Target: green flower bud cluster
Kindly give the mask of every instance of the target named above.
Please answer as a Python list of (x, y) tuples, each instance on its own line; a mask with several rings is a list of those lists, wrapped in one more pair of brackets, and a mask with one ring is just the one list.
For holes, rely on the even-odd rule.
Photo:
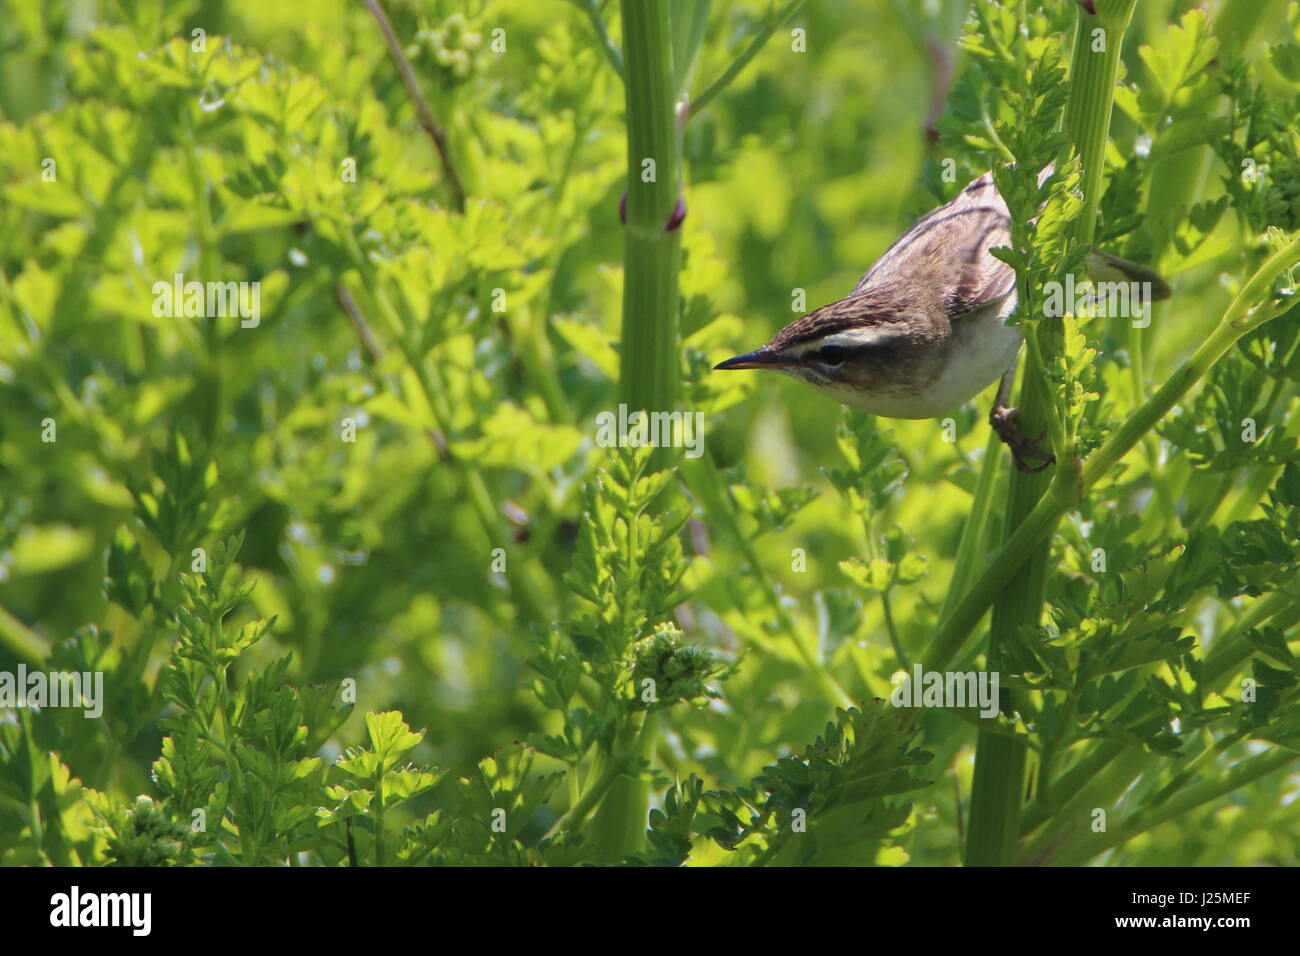
[(708, 651), (685, 643), (682, 632), (670, 623), (663, 623), (650, 635), (634, 643), (632, 649), (634, 663), (632, 677), (635, 699), (645, 706), (706, 698), (717, 698), (722, 695), (707, 682), (725, 676), (726, 668)]
[(457, 11), (448, 16), (439, 26), (433, 27), (423, 24), (415, 36), (416, 43), (407, 50), (407, 57), (430, 68), (446, 87), (463, 83), (469, 79), (474, 69), (476, 55), (483, 46), (483, 35), (461, 12)]
[(140, 795), (133, 807), (127, 810), (124, 818), (116, 822), (106, 850), (110, 865), (158, 867), (193, 864), (193, 854), (190, 844), (190, 831), (184, 824), (170, 821), (150, 798)]

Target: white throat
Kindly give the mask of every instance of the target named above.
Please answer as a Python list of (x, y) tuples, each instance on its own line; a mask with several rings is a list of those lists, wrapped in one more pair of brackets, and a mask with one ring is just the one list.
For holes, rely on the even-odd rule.
[(842, 403), (878, 416), (901, 419), (926, 419), (939, 417), (955, 411), (1001, 377), (1014, 361), (1022, 340), (1019, 328), (1006, 325), (1006, 319), (1014, 313), (1017, 302), (1015, 291), (964, 317), (954, 324), (954, 337), (949, 360), (941, 374), (915, 391), (862, 394), (846, 386), (831, 384), (817, 387), (824, 393)]

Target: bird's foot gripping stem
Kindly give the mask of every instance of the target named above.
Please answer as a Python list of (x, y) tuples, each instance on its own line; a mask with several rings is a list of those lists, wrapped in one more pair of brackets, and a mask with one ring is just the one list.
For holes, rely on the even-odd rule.
[[(1022, 433), (1018, 424), (1018, 409), (999, 402), (994, 405), (989, 417), (990, 425), (1002, 441), (1011, 451), (1016, 470), (1026, 473), (1039, 473), (1057, 461), (1052, 453), (1040, 450), (1036, 448), (1046, 435), (1046, 430), (1036, 438), (1029, 438)], [(1040, 462), (1036, 466), (1030, 465), (1031, 461)]]

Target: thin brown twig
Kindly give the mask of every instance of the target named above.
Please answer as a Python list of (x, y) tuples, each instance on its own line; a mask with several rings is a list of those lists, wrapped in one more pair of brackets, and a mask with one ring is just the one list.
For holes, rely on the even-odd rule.
[[(345, 285), (340, 283), (336, 288), (336, 297), (347, 314), (365, 350), (376, 364), (383, 360), (385, 353), (383, 345), (379, 342), (364, 315), (360, 306)], [(451, 460), (449, 450), (444, 436), (434, 428), (424, 428), (425, 434), (443, 463), (447, 463)]]
[(355, 300), (345, 285), (339, 284), (336, 289), (336, 296), (352, 323), (364, 347), (375, 363), (381, 362), (384, 356), (384, 350), (382, 345), (376, 338)]
[(378, 0), (362, 0), (373, 15), (384, 37), (389, 53), (397, 68), (406, 89), (417, 109), (421, 125), (432, 139), (440, 158), (446, 180), (452, 195), (452, 203), (457, 212), (464, 212), (465, 192), (452, 162), (445, 132), (437, 122), (427, 101), (421, 92), (414, 71), (406, 57), (390, 21)]

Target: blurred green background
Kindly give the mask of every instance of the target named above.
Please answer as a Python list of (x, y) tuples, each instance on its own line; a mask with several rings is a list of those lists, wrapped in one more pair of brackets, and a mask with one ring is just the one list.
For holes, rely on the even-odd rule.
[[(194, 549), (246, 530), (241, 562), (257, 585), (246, 615), (279, 618), (254, 659), (294, 652), (295, 681), (357, 680), (361, 709), (397, 709), (428, 733), (418, 757), (460, 773), (501, 746), (552, 726), (528, 692), (528, 640), (536, 627), (573, 614), (565, 583), (586, 481), (600, 461), (592, 421), (613, 403), (621, 279), (619, 203), (625, 173), (622, 86), (595, 44), (581, 9), (561, 0), (393, 1), (386, 5), (446, 132), (471, 201), (465, 218), (447, 216), (439, 163), (365, 7), (345, 0), (85, 2), (0, 2), (0, 668), (31, 662), (88, 623), (110, 633), (122, 661), (146, 647), (145, 686), (166, 657), (169, 624), (105, 599), (105, 553), (123, 527), (165, 592)], [(807, 31), (804, 53), (780, 30), (732, 86), (689, 125), (684, 139), (686, 347), (713, 361), (756, 346), (792, 319), (792, 292), (805, 289), (808, 310), (845, 294), (905, 225), (983, 170), (977, 153), (927, 130), (963, 60), (955, 44), (967, 6), (954, 0), (830, 0), (808, 3), (792, 25)], [(709, 449), (759, 499), (777, 489), (809, 485), (812, 502), (762, 538), (757, 553), (787, 612), (810, 635), (854, 698), (886, 695), (893, 664), (878, 602), (855, 590), (837, 565), (869, 547), (820, 469), (844, 466), (835, 442), (841, 408), (790, 379), (710, 376), (688, 363), (687, 408), (706, 408)], [(696, 592), (679, 617), (691, 641), (743, 659), (721, 702), (676, 717), (660, 762), (731, 786), (817, 735), (832, 711), (780, 640), (743, 552), (698, 527), (688, 580)], [(886, 523), (904, 529), (928, 573), (892, 596), (905, 647), (923, 647), (941, 600), (987, 435), (988, 394), (961, 411), (952, 444), (936, 422), (883, 422), (908, 463), (909, 480), (890, 500)], [(1230, 296), (1217, 280), (1239, 237), (1226, 219), (1218, 237), (1188, 256), (1158, 234), (1144, 239), (1177, 293), (1157, 310), (1145, 360), (1156, 383), (1206, 334)], [(414, 340), (440, 375), (435, 429), (394, 341), (373, 314), (369, 348), (338, 298), (349, 230), (394, 258), (385, 269), (418, 327)], [(149, 714), (120, 715), (71, 740), (61, 755), (86, 784), (124, 794), (146, 792), (161, 733)], [(174, 275), (261, 282), (261, 326), (153, 316), (151, 285)], [(908, 844), (914, 862), (956, 862), (952, 772), (969, 788), (970, 729), (952, 720), (949, 734), (928, 733), (942, 784), (918, 795), (918, 818), (935, 821)], [(769, 5), (763, 0), (715, 1), (695, 84), (724, 70)], [(1230, 862), (1258, 851), (1188, 822), (1144, 839), (1148, 862)], [(1136, 70), (1138, 47), (1203, 2), (1142, 0), (1123, 57)], [(472, 477), (439, 454), (441, 442), (474, 461), (509, 541), (492, 537), (470, 506)], [(498, 546), (538, 584), (541, 617), (527, 615), (490, 563)], [(1267, 3), (1249, 44), (1257, 60), (1286, 32), (1286, 3)], [(1138, 125), (1116, 113), (1118, 160), (1141, 148)], [(1223, 167), (1202, 150), (1203, 199), (1222, 194)], [(138, 518), (151, 501), (169, 502), (153, 529)], [(339, 162), (356, 157), (359, 182), (340, 179)], [(339, 439), (342, 419), (358, 422), (356, 443)], [(946, 157), (957, 160), (958, 183), (939, 178)], [(41, 180), (43, 158), (57, 160), (57, 181)], [(492, 312), (493, 289), (506, 290), (507, 311)], [(41, 441), (44, 420), (55, 420), (58, 441)], [(504, 28), (505, 52), (490, 48), (494, 28)], [(808, 553), (806, 572), (791, 567), (796, 548)]]

